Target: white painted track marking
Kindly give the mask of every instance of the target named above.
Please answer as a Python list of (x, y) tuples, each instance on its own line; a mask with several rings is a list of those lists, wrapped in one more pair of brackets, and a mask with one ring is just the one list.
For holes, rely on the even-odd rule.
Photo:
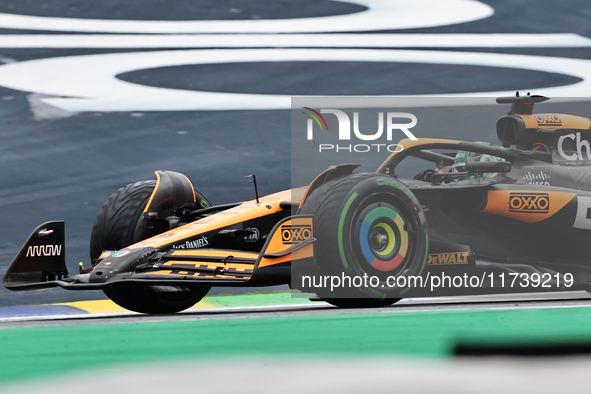
[(312, 35), (298, 34), (201, 34), (155, 35), (103, 34), (86, 34), (82, 35), (70, 34), (45, 34), (33, 35), (23, 34), (1, 35), (0, 48), (230, 48), (295, 47), (375, 48), (512, 48), (591, 47), (591, 39), (573, 33), (539, 34), (498, 34), (316, 34)]
[[(118, 74), (144, 69), (194, 64), (261, 62), (328, 61), (406, 62), (515, 68), (563, 74), (581, 78), (580, 82), (564, 86), (544, 88), (544, 94), (554, 97), (587, 97), (591, 89), (591, 60), (523, 55), (488, 53), (471, 53), (450, 51), (343, 49), (257, 49), (237, 50), (185, 50), (92, 55), (51, 58), (14, 63), (0, 66), (0, 85), (14, 89), (70, 98), (45, 98), (44, 102), (67, 111), (150, 111), (290, 109), (291, 95), (252, 94), (191, 91), (145, 86), (123, 81), (116, 78)], [(432, 95), (427, 97), (495, 97), (515, 94), (511, 91), (503, 91)], [(516, 86), (515, 90), (528, 90), (529, 86)]]
[(82, 19), (55, 17), (45, 17), (0, 13), (0, 28), (57, 31), (126, 33), (292, 33), (360, 31), (419, 28), (457, 24), (485, 18), (493, 15), (494, 11), (490, 6), (474, 0), (356, 0), (350, 2), (368, 7), (365, 11), (344, 15), (288, 19), (266, 20), (231, 20), (165, 21), (117, 20)]

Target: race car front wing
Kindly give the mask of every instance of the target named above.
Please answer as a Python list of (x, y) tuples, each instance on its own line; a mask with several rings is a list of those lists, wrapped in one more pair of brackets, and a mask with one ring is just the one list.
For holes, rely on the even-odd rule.
[(65, 226), (63, 221), (47, 222), (37, 227), (30, 236), (8, 270), (4, 278), (4, 287), (14, 291), (22, 291), (58, 287), (73, 290), (101, 289), (136, 283), (167, 286), (194, 284), (201, 286), (235, 286), (248, 285), (289, 283), (291, 262), (293, 258), (300, 259), (313, 257), (312, 244), (317, 238), (310, 237), (296, 244), (285, 245), (281, 240), (281, 227), (305, 221), (311, 224), (312, 217), (288, 217), (276, 224), (260, 253), (225, 249), (163, 250), (150, 247), (144, 247), (140, 249), (124, 249), (117, 251), (104, 251), (96, 263), (90, 268), (70, 277), (65, 263)]

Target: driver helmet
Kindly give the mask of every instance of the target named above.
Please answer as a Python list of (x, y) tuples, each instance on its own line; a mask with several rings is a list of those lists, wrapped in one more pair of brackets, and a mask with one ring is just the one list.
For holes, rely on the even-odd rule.
[[(471, 162), (481, 162), (502, 161), (506, 161), (502, 158), (487, 154), (483, 154), (467, 151), (458, 151), (454, 159), (454, 163), (452, 166), (451, 172), (466, 172), (466, 163)], [(499, 173), (486, 173), (484, 174), (470, 174), (463, 177), (457, 177), (451, 179), (454, 182), (480, 178), (491, 178), (497, 176)], [(478, 144), (493, 146), (493, 144), (486, 142), (480, 142), (479, 140)]]

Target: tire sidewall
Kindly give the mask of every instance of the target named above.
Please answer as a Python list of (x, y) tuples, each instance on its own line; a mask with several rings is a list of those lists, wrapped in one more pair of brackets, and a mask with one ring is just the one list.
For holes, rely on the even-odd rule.
[[(96, 218), (91, 232), (90, 249), (91, 260), (95, 261), (103, 250), (118, 250), (168, 230), (168, 223), (162, 220), (157, 223), (151, 219), (145, 218), (143, 214), (158, 182), (151, 180), (146, 180), (129, 184), (119, 189), (108, 198), (99, 211)], [(211, 206), (208, 200), (198, 191), (194, 190), (197, 205), (201, 207), (207, 207)], [(146, 230), (145, 223), (151, 220), (153, 228)]]
[[(150, 230), (152, 234), (137, 230), (142, 221), (151, 220), (144, 217), (143, 213), (156, 187), (156, 181), (141, 181), (124, 186), (111, 195), (101, 208), (95, 220), (91, 235), (91, 246), (90, 251), (92, 260), (97, 259), (103, 250), (118, 250), (151, 236), (167, 231), (169, 224), (165, 221), (158, 221), (152, 220), (153, 226)], [(104, 289), (104, 293), (113, 301), (121, 307), (140, 313), (158, 314), (179, 312), (192, 306), (203, 298), (211, 287), (193, 286), (188, 291), (170, 292), (157, 292), (149, 285), (135, 284), (122, 287)], [(196, 202), (202, 207), (211, 206), (203, 195), (195, 191)]]
[(165, 314), (176, 313), (191, 307), (200, 301), (207, 293), (211, 287), (192, 287), (191, 289), (180, 292), (156, 292), (150, 285), (134, 284), (112, 288), (104, 289), (104, 293), (114, 302), (118, 305), (124, 308), (138, 313), (155, 314)]
[[(351, 277), (379, 277), (378, 287), (374, 279), (371, 286), (365, 287), (366, 279), (363, 286), (346, 289), (338, 296), (354, 296), (374, 298), (399, 298), (408, 290), (409, 286), (388, 286), (388, 277), (393, 276), (415, 277), (421, 274), (426, 262), (428, 246), (428, 237), (425, 216), (417, 199), (408, 188), (394, 178), (376, 174), (353, 174), (360, 179), (350, 187), (341, 201), (331, 224), (335, 229), (328, 234), (316, 234), (319, 243), (324, 243), (323, 247), (315, 247), (315, 254), (321, 275), (345, 275)], [(407, 226), (408, 242), (405, 258), (395, 269), (383, 271), (374, 268), (361, 256), (359, 224), (364, 210), (380, 205), (389, 210), (395, 209)], [(316, 254), (319, 248), (322, 256)]]

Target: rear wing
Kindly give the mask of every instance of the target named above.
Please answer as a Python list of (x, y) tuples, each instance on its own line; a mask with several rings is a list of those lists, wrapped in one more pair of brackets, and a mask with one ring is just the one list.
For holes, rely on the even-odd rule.
[(47, 287), (47, 282), (60, 280), (67, 277), (68, 273), (65, 262), (65, 223), (62, 221), (55, 221), (51, 222), (47, 222), (37, 227), (29, 237), (9, 268), (4, 278), (4, 286), (11, 290), (32, 290), (37, 283), (39, 288), (43, 288)]

